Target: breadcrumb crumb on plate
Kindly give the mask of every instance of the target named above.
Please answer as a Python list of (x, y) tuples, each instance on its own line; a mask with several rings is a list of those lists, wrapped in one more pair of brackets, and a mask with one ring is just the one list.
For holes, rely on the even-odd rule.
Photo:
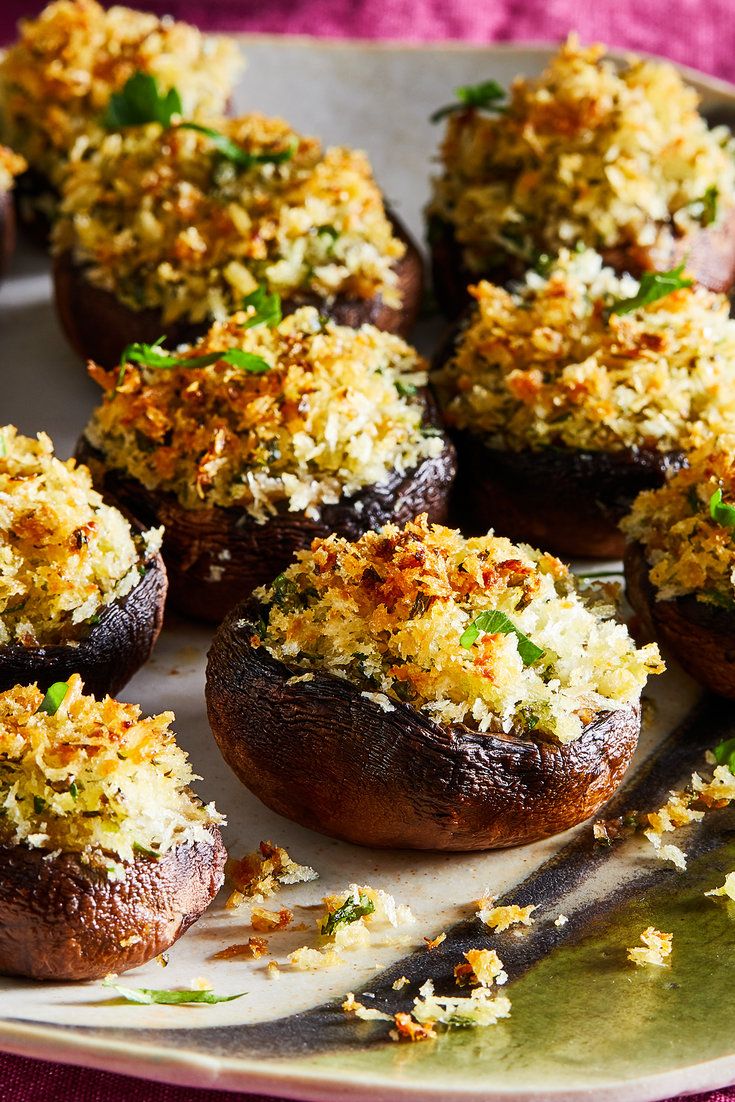
[(661, 932), (650, 926), (639, 936), (643, 945), (639, 947), (629, 948), (627, 952), (628, 959), (637, 966), (652, 965), (662, 967), (667, 966), (672, 952), (673, 934)]

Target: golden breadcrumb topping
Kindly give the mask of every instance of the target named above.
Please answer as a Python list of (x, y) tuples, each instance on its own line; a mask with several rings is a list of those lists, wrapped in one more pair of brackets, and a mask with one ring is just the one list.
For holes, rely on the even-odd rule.
[[(234, 889), (227, 902), (228, 909), (238, 907), (247, 899), (261, 900), (277, 893), (281, 887), (316, 880), (319, 874), (311, 867), (297, 864), (283, 847), (278, 846), (270, 841), (261, 841), (258, 850), (246, 854), (241, 858), (228, 860), (226, 870), (228, 879)], [(285, 912), (285, 908), (277, 912), (259, 912), (264, 915), (268, 913), (280, 916)]]
[(716, 439), (706, 440), (690, 453), (687, 466), (669, 477), (662, 487), (639, 495), (621, 526), (628, 540), (642, 545), (649, 568), (648, 576), (659, 600), (668, 600), (687, 595), (695, 595), (698, 601), (735, 608), (735, 435), (721, 435)]
[(42, 432), (35, 439), (20, 435), (13, 425), (0, 427), (0, 644), (18, 642), (28, 647), (77, 641), (87, 626), (95, 623), (107, 605), (127, 595), (139, 583), (147, 561), (159, 550), (163, 529), (152, 529), (140, 536), (134, 535), (127, 520), (117, 509), (104, 503), (102, 497), (93, 488), (89, 470), (72, 459), (62, 462), (54, 456), (52, 441)]
[(413, 1001), (412, 1018), (421, 1025), (432, 1027), (438, 1024), (450, 1028), (482, 1027), (496, 1024), (499, 1019), (510, 1017), (511, 1001), (506, 996), (494, 994), (487, 987), (481, 986), (472, 991), (469, 996), (439, 996), (435, 994), (432, 980), (428, 979), (419, 990), (419, 996)]
[(494, 984), (502, 985), (507, 982), (507, 974), (504, 970), (503, 963), (495, 950), (481, 949), (471, 949), (463, 954), (465, 961), (455, 966), (454, 973), (457, 984), (462, 987), (468, 984), (490, 987)]
[(521, 907), (515, 904), (500, 906), (495, 906), (494, 898), (485, 898), (478, 901), (478, 910), (475, 915), (486, 925), (498, 933), (502, 932), (516, 925), (529, 926), (533, 924), (532, 912), (537, 909), (537, 905), (529, 905), (525, 907)]
[(735, 902), (735, 871), (726, 874), (724, 883), (720, 886), (704, 893), (707, 897), (725, 897)]
[(131, 862), (140, 854), (156, 858), (182, 842), (213, 842), (208, 826), (223, 821), (212, 805), (204, 807), (188, 787), (195, 778), (186, 754), (177, 744), (170, 725), (174, 718), (171, 712), (142, 718), (140, 706), (84, 695), (81, 679), (76, 673), (69, 678), (65, 694), (53, 715), (41, 708), (45, 696), (36, 685), (15, 687), (0, 694), (0, 837), (4, 845), (24, 845), (45, 850), (81, 853), (84, 859), (105, 865), (112, 876), (124, 878), (125, 870), (118, 862)]
[(112, 93), (122, 88), (137, 70), (154, 76), (164, 91), (177, 87), (187, 116), (223, 112), (242, 64), (239, 48), (232, 39), (202, 35), (195, 27), (116, 5), (106, 10), (94, 0), (57, 0), (46, 7), (36, 19), (20, 20), (20, 38), (0, 58), (0, 134), (28, 159), (29, 164), (58, 187), (66, 159), (78, 143), (81, 150), (104, 135), (101, 120)]
[(579, 253), (562, 252), (545, 277), (531, 271), (513, 292), (485, 281), (470, 289), (477, 305), (448, 362), (434, 377), (448, 424), (484, 435), (489, 446), (513, 450), (565, 447), (590, 450), (614, 450), (630, 447), (649, 447), (661, 450), (681, 449), (694, 429), (716, 429), (735, 418), (735, 320), (730, 319), (728, 299), (700, 287), (680, 288), (648, 305), (623, 314), (609, 313), (615, 302), (635, 297), (641, 285), (628, 274), (618, 278), (591, 249)]
[(11, 190), (14, 184), (14, 179), (27, 168), (27, 164), (24, 158), (9, 148), (5, 146), (0, 145), (0, 197)]
[(323, 670), (380, 693), (392, 711), (395, 700), (407, 702), (442, 724), (464, 724), (475, 730), (511, 732), (523, 736), (534, 730), (564, 742), (574, 741), (597, 715), (637, 702), (647, 677), (664, 669), (655, 643), (638, 650), (601, 589), (587, 585), (582, 592), (568, 568), (554, 557), (494, 535), (466, 539), (457, 531), (428, 523), (424, 515), (401, 529), (390, 524), (351, 543), (337, 536), (316, 540), (274, 583), (255, 592), (266, 608), (263, 643), (270, 653), (290, 666)]
[(398, 904), (392, 895), (382, 890), (366, 885), (350, 884), (347, 889), (337, 894), (324, 897), (325, 912), (316, 922), (319, 935), (317, 947), (301, 946), (287, 956), (291, 967), (302, 972), (327, 969), (344, 963), (341, 952), (357, 950), (382, 943), (377, 939), (387, 933), (391, 944), (397, 944), (397, 932), (414, 925), (415, 919), (409, 907), (404, 904)]
[(627, 954), (629, 960), (637, 966), (653, 965), (663, 967), (670, 963), (668, 959), (671, 955), (673, 938), (673, 934), (660, 932), (651, 926), (641, 933), (640, 938), (643, 945), (628, 949)]
[(81, 148), (69, 163), (55, 242), (56, 253), (70, 251), (90, 282), (113, 293), (130, 309), (157, 308), (166, 324), (183, 317), (197, 323), (212, 317), (221, 320), (239, 308), (243, 297), (261, 283), (286, 297), (312, 294), (329, 301), (338, 295), (365, 300), (380, 295), (389, 306), (401, 305), (393, 264), (405, 254), (405, 245), (395, 237), (365, 153), (340, 147), (323, 150), (317, 139), (298, 134), (283, 120), (250, 115), (234, 119), (217, 119), (209, 124), (255, 158), (276, 154), (281, 161), (240, 166), (222, 157), (209, 136), (179, 126), (164, 130), (155, 123), (106, 136), (92, 152)]
[(488, 114), (471, 108), (451, 114), (441, 150), (442, 173), (435, 181), (429, 214), (449, 223), (463, 249), (464, 264), (478, 273), (511, 259), (531, 265), (541, 252), (556, 253), (560, 247), (581, 242), (596, 249), (623, 248), (665, 256), (673, 238), (723, 219), (735, 201), (735, 172), (730, 131), (723, 126), (710, 129), (698, 111), (699, 97), (671, 64), (631, 57), (622, 65), (612, 60), (601, 45), (582, 47), (572, 34), (538, 79), (516, 78), (505, 110)]
[[(282, 505), (317, 517), (319, 507), (418, 466), (424, 458), (439, 455), (445, 443), (439, 433), (423, 427), (425, 404), (416, 390), (426, 384), (425, 362), (404, 340), (366, 325), (356, 330), (323, 321), (314, 307), (303, 307), (271, 328), (264, 324), (248, 328), (253, 307), (223, 323), (216, 323), (203, 340), (183, 353), (183, 366), (174, 370), (128, 366), (118, 385), (119, 373), (92, 367), (92, 374), (106, 393), (85, 432), (89, 441), (103, 452), (108, 465), (125, 471), (149, 489), (173, 492), (184, 507), (237, 506), (262, 524)], [(257, 374), (221, 360), (204, 367), (186, 368), (186, 359), (236, 348), (261, 358), (264, 370)]]

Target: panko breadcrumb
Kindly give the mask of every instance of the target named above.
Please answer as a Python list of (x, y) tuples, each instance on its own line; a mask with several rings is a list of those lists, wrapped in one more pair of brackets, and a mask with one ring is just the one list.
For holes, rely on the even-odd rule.
[(723, 503), (735, 503), (735, 436), (721, 434), (716, 439), (708, 438), (688, 455), (688, 465), (670, 476), (662, 487), (639, 494), (621, 526), (628, 540), (641, 544), (649, 566), (648, 577), (656, 593), (656, 599), (664, 601), (691, 594), (704, 603), (735, 608), (735, 529), (718, 521), (713, 515), (712, 500), (719, 492)]
[(627, 954), (629, 960), (637, 966), (653, 965), (662, 967), (667, 966), (672, 952), (673, 934), (669, 933), (663, 933), (650, 926), (640, 936), (640, 940), (644, 945), (628, 949)]
[(594, 250), (562, 251), (543, 276), (531, 270), (511, 291), (485, 281), (470, 289), (477, 304), (448, 361), (433, 377), (448, 424), (482, 435), (489, 447), (513, 451), (559, 447), (598, 451), (644, 448), (681, 451), (696, 434), (719, 431), (735, 420), (735, 320), (730, 318), (728, 298), (695, 285), (678, 289), (643, 307), (621, 314), (609, 312), (616, 301), (634, 298), (641, 286), (631, 275), (617, 276)]
[(67, 157), (75, 147), (80, 155), (104, 135), (101, 120), (112, 93), (119, 90), (136, 71), (154, 75), (162, 91), (178, 88), (186, 116), (219, 113), (225, 108), (242, 65), (239, 47), (232, 39), (203, 35), (194, 26), (119, 6), (106, 9), (94, 0), (57, 0), (46, 7), (37, 18), (20, 21), (20, 38), (0, 57), (0, 135), (26, 157), (31, 167), (58, 187)]
[(456, 982), (461, 986), (468, 983), (487, 987), (506, 984), (508, 977), (504, 970), (503, 963), (495, 950), (481, 949), (472, 949), (464, 953), (465, 962), (455, 966), (454, 973)]
[(464, 264), (472, 271), (481, 272), (514, 260), (528, 267), (540, 253), (556, 253), (561, 247), (579, 242), (600, 249), (629, 249), (634, 257), (644, 251), (666, 258), (676, 237), (722, 221), (735, 203), (735, 167), (730, 130), (723, 125), (710, 129), (698, 110), (698, 94), (670, 63), (632, 57), (622, 64), (611, 59), (602, 45), (582, 46), (572, 34), (537, 79), (517, 78), (510, 88), (507, 106), (494, 115), (471, 109), (451, 113), (441, 151), (442, 173), (436, 180), (428, 214), (450, 224), (462, 249)]
[[(320, 507), (387, 480), (394, 472), (403, 473), (442, 452), (444, 439), (423, 429), (425, 404), (415, 390), (426, 385), (425, 361), (400, 338), (367, 325), (357, 330), (324, 321), (314, 307), (303, 307), (274, 326), (253, 323), (257, 316), (251, 305), (223, 324), (215, 324), (203, 340), (182, 353), (183, 366), (168, 370), (127, 365), (123, 373), (92, 367), (90, 372), (103, 388), (106, 396), (85, 430), (87, 439), (104, 454), (107, 465), (124, 471), (150, 490), (174, 493), (185, 508), (240, 507), (262, 524), (281, 506), (317, 517)], [(221, 360), (206, 366), (186, 367), (186, 360), (235, 349), (260, 357), (270, 368), (257, 375)]]
[(76, 673), (68, 679), (66, 694), (54, 715), (38, 710), (45, 696), (35, 685), (19, 686), (0, 694), (0, 837), (5, 845), (23, 845), (44, 850), (81, 853), (83, 859), (105, 867), (114, 877), (125, 877), (123, 862), (132, 862), (139, 852), (160, 856), (182, 842), (214, 843), (208, 827), (224, 821), (212, 804), (204, 807), (188, 787), (195, 778), (186, 754), (177, 744), (170, 725), (174, 718), (171, 712), (142, 718), (140, 707), (106, 697), (100, 701), (84, 694), (81, 679)]
[[(298, 134), (284, 121), (251, 114), (236, 119), (210, 119), (207, 124), (256, 159), (246, 168), (222, 157), (209, 136), (177, 125), (165, 130), (157, 122), (108, 135), (92, 150), (80, 147), (68, 164), (54, 242), (56, 253), (69, 253), (91, 284), (110, 292), (132, 310), (159, 309), (164, 325), (183, 318), (195, 323), (228, 317), (260, 282), (289, 299), (312, 295), (331, 302), (337, 295), (360, 300), (378, 297), (389, 307), (401, 307), (395, 265), (407, 248), (394, 232), (365, 153), (337, 146), (323, 150), (317, 139)], [(273, 154), (279, 163), (260, 161)]]
[(115, 601), (125, 597), (140, 581), (144, 565), (160, 548), (163, 529), (153, 529), (135, 536), (126, 518), (94, 491), (89, 470), (72, 459), (63, 462), (54, 456), (52, 441), (42, 432), (35, 439), (21, 435), (12, 425), (0, 427), (0, 644), (18, 642), (28, 647), (78, 641), (81, 631)]
[[(274, 584), (257, 590), (265, 621), (262, 643), (271, 654), (293, 667), (323, 670), (417, 707), (441, 724), (466, 724), (481, 732), (499, 730), (523, 735), (533, 728), (565, 743), (574, 740), (597, 714), (622, 707), (637, 699), (648, 675), (663, 669), (656, 645), (636, 649), (624, 625), (614, 619), (614, 609), (596, 604), (589, 591), (581, 594), (569, 569), (549, 555), (492, 535), (466, 539), (457, 531), (428, 523), (425, 515), (401, 528), (390, 524), (351, 543), (337, 536), (316, 540)], [(481, 612), (501, 611), (543, 654), (525, 665), (515, 631), (478, 634), (473, 644), (465, 648), (459, 641)]]
[(534, 920), (531, 916), (533, 911), (537, 909), (537, 905), (532, 904), (525, 907), (521, 907), (515, 904), (496, 907), (493, 898), (478, 900), (478, 910), (476, 914), (481, 921), (497, 933), (503, 932), (513, 926), (519, 925), (530, 926)]
[(316, 921), (320, 936), (318, 946), (302, 946), (290, 954), (288, 960), (292, 967), (301, 970), (322, 970), (344, 963), (339, 952), (357, 950), (375, 944), (374, 933), (390, 931), (391, 940), (397, 940), (398, 932), (416, 923), (408, 905), (397, 903), (393, 896), (383, 890), (364, 885), (351, 884), (345, 891), (324, 898), (326, 913)]
[(276, 893), (282, 886), (313, 881), (318, 878), (318, 873), (311, 867), (296, 863), (284, 848), (276, 845), (271, 841), (261, 841), (258, 850), (249, 853), (238, 859), (232, 858), (227, 862), (226, 870), (228, 880), (235, 890), (228, 901), (230, 907), (238, 906), (248, 899), (254, 900), (266, 898)]
[(27, 163), (24, 158), (7, 147), (0, 145), (0, 198), (13, 188), (15, 177), (17, 176), (27, 168)]
[(735, 871), (726, 874), (724, 883), (720, 886), (704, 893), (707, 897), (726, 897), (735, 902)]

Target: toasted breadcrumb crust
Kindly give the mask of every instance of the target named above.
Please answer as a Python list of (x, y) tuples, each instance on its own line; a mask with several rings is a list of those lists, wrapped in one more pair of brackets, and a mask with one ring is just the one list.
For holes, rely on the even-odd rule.
[[(637, 700), (647, 677), (664, 669), (655, 644), (638, 649), (608, 603), (598, 604), (602, 592), (589, 587), (581, 591), (567, 567), (554, 557), (492, 535), (468, 539), (421, 516), (401, 529), (392, 524), (366, 534), (353, 544), (337, 536), (316, 540), (274, 584), (255, 591), (267, 611), (262, 643), (272, 655), (294, 667), (323, 670), (412, 705), (444, 724), (463, 723), (481, 732), (502, 730), (523, 735), (535, 729), (564, 742), (573, 741), (595, 716)], [(480, 613), (499, 610), (544, 653), (530, 665), (524, 665), (516, 632), (479, 635), (473, 645), (463, 648), (459, 639)]]
[(113, 878), (124, 878), (125, 870), (119, 862), (132, 862), (140, 852), (154, 858), (185, 842), (214, 843), (208, 827), (224, 821), (212, 804), (204, 807), (188, 786), (196, 779), (185, 752), (177, 744), (170, 725), (175, 716), (170, 712), (142, 718), (140, 707), (106, 697), (99, 701), (84, 694), (81, 679), (76, 673), (69, 678), (67, 692), (54, 715), (38, 711), (45, 696), (36, 685), (15, 687), (0, 694), (0, 839), (3, 845), (22, 845), (43, 850), (80, 853), (85, 861), (106, 867)]
[(537, 905), (532, 904), (525, 907), (521, 907), (515, 904), (495, 907), (493, 898), (479, 900), (476, 915), (482, 922), (497, 933), (501, 933), (513, 926), (520, 925), (529, 926), (533, 924), (532, 912), (537, 909)]
[[(318, 874), (313, 868), (296, 863), (284, 848), (276, 845), (271, 841), (261, 841), (258, 850), (249, 853), (238, 859), (230, 858), (226, 866), (227, 879), (234, 889), (226, 905), (231, 909), (242, 905), (247, 899), (254, 900), (262, 899), (272, 896), (284, 886), (313, 881), (318, 878)], [(282, 914), (286, 908), (277, 913)]]
[(400, 338), (366, 325), (357, 330), (323, 321), (314, 307), (303, 307), (273, 327), (254, 325), (252, 305), (223, 324), (216, 323), (202, 341), (181, 353), (184, 359), (237, 348), (262, 358), (271, 368), (258, 375), (222, 361), (207, 366), (166, 370), (126, 365), (123, 375), (92, 366), (90, 372), (106, 393), (86, 429), (87, 440), (103, 452), (108, 465), (125, 471), (149, 489), (174, 493), (186, 509), (216, 506), (243, 508), (261, 524), (283, 506), (318, 517), (319, 507), (416, 467), (423, 459), (441, 454), (444, 438), (423, 428), (425, 405), (417, 391), (427, 380), (424, 359)]
[(651, 926), (641, 933), (640, 939), (644, 946), (631, 948), (627, 950), (628, 959), (637, 966), (652, 965), (662, 967), (667, 966), (672, 952), (673, 934), (660, 932)]
[(467, 983), (484, 987), (489, 987), (494, 984), (501, 985), (505, 984), (508, 978), (501, 960), (495, 950), (481, 949), (472, 949), (464, 953), (465, 962), (455, 966), (454, 973), (456, 981), (461, 987)]
[(628, 540), (642, 545), (649, 568), (648, 577), (655, 590), (657, 600), (669, 600), (692, 594), (701, 602), (735, 608), (735, 529), (718, 522), (711, 516), (710, 501), (719, 489), (724, 503), (735, 503), (735, 435), (721, 435), (716, 439), (708, 438), (688, 455), (688, 465), (669, 477), (661, 488), (639, 494), (621, 526)]
[(470, 109), (451, 114), (441, 149), (442, 174), (436, 179), (429, 214), (449, 223), (463, 248), (464, 262), (471, 271), (482, 272), (510, 257), (531, 264), (539, 254), (582, 242), (596, 248), (665, 250), (672, 239), (709, 223), (713, 215), (706, 196), (718, 198), (715, 220), (722, 218), (735, 202), (735, 176), (731, 134), (724, 125), (710, 129), (698, 111), (699, 98), (672, 64), (632, 57), (618, 65), (600, 44), (582, 47), (572, 34), (538, 79), (517, 78), (510, 89), (507, 109), (493, 115)]
[(553, 447), (611, 451), (629, 448), (683, 449), (693, 434), (720, 430), (735, 419), (735, 320), (730, 319), (728, 298), (697, 286), (677, 290), (646, 306), (621, 315), (608, 313), (615, 300), (634, 298), (641, 284), (630, 275), (616, 276), (595, 251), (562, 251), (543, 276), (532, 270), (512, 291), (485, 281), (470, 289), (477, 304), (448, 361), (433, 377), (448, 424), (483, 435), (490, 446), (512, 451)]
[(0, 118), (0, 135), (26, 157), (30, 165), (58, 187), (66, 159), (77, 144), (82, 150), (105, 135), (101, 120), (110, 98), (137, 70), (154, 75), (162, 90), (178, 88), (186, 116), (223, 112), (242, 64), (240, 50), (233, 39), (202, 35), (194, 26), (117, 5), (106, 10), (94, 0), (59, 0), (48, 5), (37, 18), (20, 20), (20, 38), (0, 57), (0, 97), (4, 106)]
[(0, 644), (18, 642), (28, 647), (77, 641), (84, 626), (102, 613), (107, 605), (127, 595), (140, 581), (144, 565), (160, 548), (163, 529), (153, 529), (135, 536), (127, 520), (117, 509), (104, 503), (102, 497), (93, 488), (89, 470), (72, 459), (62, 462), (54, 456), (52, 441), (42, 432), (35, 439), (19, 434), (12, 424), (0, 428)]
[(715, 766), (711, 779), (705, 779), (697, 772), (693, 773), (687, 785), (680, 791), (672, 791), (666, 803), (655, 812), (645, 814), (640, 817), (644, 835), (653, 847), (658, 859), (671, 861), (681, 872), (687, 868), (686, 854), (678, 846), (665, 843), (663, 836), (701, 820), (708, 810), (726, 808), (735, 798), (735, 777), (726, 764)]
[(720, 886), (704, 893), (707, 897), (725, 897), (735, 902), (735, 871), (726, 874), (724, 883)]
[[(311, 971), (327, 969), (344, 963), (340, 952), (358, 950), (376, 943), (376, 938), (388, 933), (392, 941), (400, 936), (398, 932), (414, 925), (415, 919), (408, 905), (397, 903), (393, 896), (382, 890), (366, 885), (350, 884), (347, 889), (337, 894), (324, 897), (325, 914), (318, 919), (319, 940), (316, 947), (304, 946), (298, 948), (288, 956), (289, 965), (296, 970)], [(329, 933), (324, 932), (325, 921), (342, 909), (346, 904), (354, 904), (360, 912), (346, 912)], [(367, 910), (365, 903), (373, 909)]]
[(214, 954), (212, 959), (217, 960), (246, 959), (258, 959), (267, 954), (269, 950), (269, 944), (266, 938), (259, 937), (251, 937), (244, 943), (230, 945)]
[(24, 158), (6, 146), (0, 145), (0, 196), (12, 190), (15, 177), (17, 176), (27, 168), (27, 163)]
[(92, 284), (112, 293), (130, 309), (160, 309), (165, 324), (184, 318), (197, 323), (211, 317), (223, 321), (260, 282), (285, 297), (309, 293), (331, 302), (338, 294), (362, 300), (380, 296), (389, 307), (401, 306), (394, 263), (404, 255), (407, 247), (394, 234), (366, 154), (343, 147), (323, 149), (317, 139), (298, 134), (283, 120), (250, 115), (234, 119), (210, 119), (207, 124), (256, 157), (272, 153), (288, 159), (242, 167), (222, 158), (208, 136), (177, 126), (166, 129), (155, 123), (108, 135), (92, 150), (79, 143), (65, 173), (63, 200), (53, 242), (56, 253), (69, 252)]

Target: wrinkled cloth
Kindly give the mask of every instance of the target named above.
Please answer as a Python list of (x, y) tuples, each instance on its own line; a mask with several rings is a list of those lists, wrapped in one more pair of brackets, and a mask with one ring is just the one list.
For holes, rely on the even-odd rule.
[[(478, 43), (501, 41), (557, 41), (576, 29), (584, 41), (602, 41), (612, 46), (659, 54), (716, 76), (735, 81), (735, 5), (732, 0), (586, 0), (325, 0), (152, 0), (144, 3), (122, 0), (132, 6), (187, 20), (209, 30), (250, 33), (281, 33), (339, 38), (382, 39), (421, 42), (456, 40)], [(277, 1102), (258, 1097), (156, 1084), (107, 1073), (0, 1055), (0, 1102), (116, 1102), (121, 1097), (130, 1102), (226, 1102), (237, 1097), (244, 1102)], [(0, 0), (0, 43), (12, 40), (17, 18), (38, 13), (44, 3), (25, 0)], [(695, 1102), (735, 1102), (735, 1088), (693, 1097)]]

